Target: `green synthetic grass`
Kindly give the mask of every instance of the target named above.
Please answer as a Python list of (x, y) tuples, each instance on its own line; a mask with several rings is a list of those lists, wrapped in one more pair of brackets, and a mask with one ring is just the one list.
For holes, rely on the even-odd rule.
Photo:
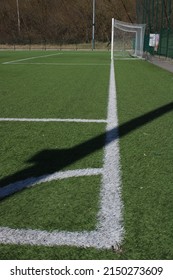
[[(66, 246), (58, 247), (30, 246), (25, 245), (21, 246), (17, 245), (0, 245), (0, 259), (5, 260), (39, 260), (85, 260), (94, 259), (98, 260), (107, 259), (112, 259), (117, 258), (117, 256), (110, 250), (98, 250), (91, 248), (78, 248)], [(120, 254), (118, 257), (122, 258)]]
[[(108, 54), (99, 53), (93, 57), (93, 53), (83, 54), (77, 52), (68, 54), (66, 52), (59, 55), (59, 51), (55, 56), (44, 57), (19, 62), (22, 64), (0, 64), (0, 117), (39, 118), (73, 118), (106, 119), (106, 109), (109, 74), (109, 58)], [(54, 54), (57, 52), (15, 52), (8, 54), (0, 52), (0, 63), (31, 57), (44, 56)], [(39, 62), (47, 64), (30, 64)], [(59, 65), (55, 63), (62, 63), (65, 65)], [(94, 65), (84, 65), (92, 63)]]
[[(105, 124), (57, 123), (34, 123), (6, 122), (0, 124), (0, 134), (2, 142), (0, 148), (0, 163), (1, 169), (0, 184), (2, 187), (11, 183), (32, 177), (36, 177), (64, 170), (88, 168), (101, 168), (103, 164), (103, 149), (98, 149), (97, 146), (104, 146), (105, 137), (104, 133), (105, 129)], [(71, 231), (94, 230), (97, 222), (97, 215), (99, 207), (99, 196), (101, 181), (99, 176), (74, 178), (44, 183), (13, 195), (0, 202), (0, 226), (5, 226), (15, 228), (26, 228), (46, 230), (66, 230)], [(99, 135), (104, 135), (98, 140), (93, 140)]]
[(173, 191), (172, 187), (173, 179), (173, 151), (172, 147), (173, 143), (172, 139), (173, 131), (173, 92), (172, 88), (173, 82), (173, 75), (146, 62), (133, 61), (135, 62), (116, 62), (116, 74), (118, 97), (118, 101), (120, 132), (120, 146), (122, 170), (122, 184), (123, 182), (122, 196), (124, 204), (124, 223), (126, 232), (124, 242), (124, 247), (127, 253), (128, 259), (173, 259), (173, 248), (172, 244), (173, 232), (173, 222), (172, 218), (173, 214)]
[[(98, 146), (103, 148), (105, 139), (105, 124), (85, 123), (57, 123), (21, 122), (0, 122), (0, 137), (1, 141), (0, 150), (0, 164), (1, 168), (0, 181), (0, 185), (3, 186), (13, 182), (23, 180), (31, 177), (35, 177), (64, 170), (86, 168), (100, 168), (103, 164), (103, 149), (98, 149)], [(102, 136), (97, 139), (98, 134)]]
[[(69, 53), (60, 56), (64, 59), (58, 60), (59, 56), (47, 57), (29, 60), (30, 65), (20, 64), (1, 64), (0, 69), (2, 73), (0, 96), (1, 117), (48, 118), (87, 118), (106, 119), (107, 109), (109, 70), (109, 63), (108, 56), (100, 53), (93, 57), (93, 54)], [(105, 139), (105, 123), (31, 122), (0, 122), (0, 136), (1, 140), (0, 151), (0, 164), (1, 168), (0, 185), (2, 187), (15, 182), (60, 171), (90, 168), (103, 168), (103, 150)], [(0, 204), (0, 226), (16, 228), (25, 228), (46, 230), (85, 231), (90, 231), (95, 229), (97, 222), (97, 217), (100, 206), (99, 202), (101, 181), (100, 176), (90, 176), (53, 181), (38, 185), (29, 189), (23, 190), (2, 200)], [(42, 55), (48, 55), (52, 53), (38, 52), (0, 53), (2, 62)], [(38, 60), (41, 63), (49, 63), (40, 65), (30, 64)], [(67, 65), (54, 64), (62, 62)]]
[(56, 230), (76, 231), (93, 230), (95, 229), (97, 222), (97, 215), (99, 208), (100, 176), (92, 176), (90, 177), (85, 177), (73, 178), (44, 183), (18, 193), (2, 201), (0, 207), (0, 226), (5, 226), (13, 228), (25, 228), (45, 230), (51, 231)]
[[(123, 213), (125, 233), (124, 239), (119, 252), (113, 252), (109, 250), (98, 250), (91, 248), (86, 249), (65, 246), (55, 247), (7, 245), (0, 245), (0, 259), (106, 259), (173, 259), (172, 241), (173, 237), (173, 208), (173, 191), (172, 187), (173, 177), (172, 167), (173, 163), (172, 137), (173, 129), (173, 89), (173, 75), (144, 61), (131, 61), (116, 61), (115, 65), (117, 92), (120, 144), (122, 179), (122, 199), (124, 204)], [(105, 128), (105, 124), (35, 124), (1, 123), (1, 130), (4, 144), (6, 143), (1, 164), (4, 176), (12, 173), (12, 155), (16, 153), (14, 147), (18, 156), (20, 148), (17, 144), (17, 140), (22, 141), (22, 134), (27, 136), (23, 138), (25, 143), (24, 153), (16, 164), (15, 172), (28, 168), (27, 160), (39, 151), (44, 150), (48, 145), (50, 149), (63, 149), (69, 146), (78, 146), (80, 142), (85, 142), (92, 137), (102, 134)], [(84, 186), (84, 195), (88, 198), (85, 186), (91, 186), (88, 195), (93, 197), (94, 209), (88, 200), (84, 202), (83, 214), (79, 215), (79, 207), (75, 201), (71, 208), (78, 216), (74, 229), (94, 228), (98, 204), (99, 183), (100, 177), (95, 177), (75, 179), (77, 183), (73, 184), (74, 194), (80, 196), (77, 186)], [(20, 205), (24, 205), (27, 190), (5, 200), (1, 203), (3, 211), (0, 222), (15, 225), (15, 214), (14, 220), (10, 219), (10, 208), (17, 214)], [(98, 150), (87, 146), (88, 155), (79, 159), (78, 155), (75, 161), (66, 168), (86, 168), (90, 163), (90, 167), (100, 167), (103, 154), (103, 150)], [(84, 112), (80, 102), (79, 109), (73, 116), (103, 118), (105, 117), (107, 105), (107, 97), (105, 92), (101, 91), (99, 86), (101, 104), (97, 103), (97, 110), (93, 110), (95, 106), (87, 106), (88, 110)], [(28, 220), (21, 223), (20, 215), (17, 222), (23, 227), (32, 226), (30, 213), (37, 212), (40, 205), (39, 197), (34, 197), (37, 192), (42, 201), (42, 195), (48, 194), (49, 190), (54, 190), (54, 183), (50, 183), (49, 187), (43, 188), (39, 186), (29, 190), (32, 194), (30, 199), (36, 201), (34, 209), (28, 211)], [(72, 223), (70, 215), (63, 206), (64, 196), (56, 211), (64, 210), (68, 218), (64, 228), (70, 228)], [(108, 56), (96, 53), (96, 54), (82, 56), (82, 60), (92, 61)], [(108, 90), (109, 77), (109, 67), (104, 65), (102, 76), (105, 72), (105, 85), (104, 90)], [(49, 217), (48, 209), (43, 209), (51, 220), (46, 219), (48, 230), (53, 230), (54, 218)], [(7, 67), (26, 70), (29, 65), (1, 65), (0, 67)], [(93, 209), (86, 214), (89, 219), (86, 226), (82, 220), (85, 213), (85, 206)], [(92, 84), (98, 83), (95, 87), (96, 95), (99, 82), (93, 74), (92, 69), (97, 66), (91, 66), (90, 73), (93, 78)], [(64, 106), (70, 110), (65, 110), (69, 118), (74, 113), (73, 109), (68, 107), (64, 97)], [(63, 184), (61, 191), (69, 189), (68, 182), (62, 181), (59, 186)], [(45, 225), (43, 220), (39, 220), (40, 229)], [(33, 110), (34, 116), (45, 116)], [(45, 143), (41, 136), (47, 130)], [(2, 166), (5, 159), (9, 170)], [(48, 117), (52, 116), (50, 110), (45, 113)], [(18, 197), (17, 201), (21, 201), (18, 206), (15, 202), (15, 197)], [(26, 117), (24, 108), (20, 116)], [(28, 111), (27, 116), (31, 117), (32, 111)], [(63, 111), (59, 116), (67, 117)], [(79, 80), (83, 78), (80, 71), (76, 75), (80, 74)], [(99, 138), (101, 142), (98, 146), (102, 145), (103, 138)], [(56, 189), (56, 193), (60, 196), (61, 192)], [(41, 65), (32, 65), (42, 69)], [(10, 107), (8, 113), (12, 117)], [(9, 137), (14, 134), (14, 140)], [(72, 53), (69, 60), (73, 60)], [(66, 136), (70, 130), (70, 137)], [(60, 111), (62, 106), (57, 105)], [(12, 109), (16, 106), (14, 101)], [(50, 198), (54, 200), (53, 193)], [(63, 73), (65, 68), (60, 68)], [(72, 192), (69, 196), (74, 197)], [(54, 126), (58, 127), (57, 132)], [(36, 147), (33, 141), (37, 142)], [(53, 203), (50, 209), (54, 208)], [(20, 57), (18, 52), (16, 57)], [(46, 201), (47, 206), (50, 201)], [(63, 86), (67, 86), (67, 82)], [(15, 117), (17, 116), (17, 108)]]

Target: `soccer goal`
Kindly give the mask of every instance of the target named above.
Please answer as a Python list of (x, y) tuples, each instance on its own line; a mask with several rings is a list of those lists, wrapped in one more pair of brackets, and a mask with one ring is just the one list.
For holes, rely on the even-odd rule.
[(143, 54), (144, 37), (145, 31), (145, 24), (138, 24), (126, 23), (121, 21), (115, 20), (117, 19), (112, 18), (112, 26), (111, 47), (111, 59), (114, 59), (114, 57), (118, 57), (125, 58), (135, 57), (142, 58)]

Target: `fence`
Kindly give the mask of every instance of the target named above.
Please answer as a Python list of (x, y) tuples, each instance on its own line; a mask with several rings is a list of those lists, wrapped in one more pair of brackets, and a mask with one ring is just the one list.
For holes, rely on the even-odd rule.
[[(156, 54), (162, 56), (173, 58), (173, 0), (136, 0), (137, 10), (137, 19), (139, 23), (145, 23), (146, 25), (146, 29), (144, 46), (144, 50), (152, 54)], [(157, 49), (153, 47), (149, 46), (150, 33), (151, 34), (159, 34), (159, 45)]]

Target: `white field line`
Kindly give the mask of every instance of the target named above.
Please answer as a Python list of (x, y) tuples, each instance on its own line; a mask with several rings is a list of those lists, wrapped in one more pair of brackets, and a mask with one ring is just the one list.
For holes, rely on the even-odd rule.
[(64, 122), (81, 123), (107, 123), (107, 120), (97, 119), (68, 119), (52, 118), (0, 118), (0, 122)]
[(34, 59), (47, 57), (60, 55), (64, 53), (55, 53), (57, 54), (52, 54), (40, 56), (29, 57), (27, 58), (15, 60), (2, 63), (3, 64), (11, 64), (23, 61), (30, 60)]
[(105, 63), (46, 63), (44, 62), (40, 63), (42, 62), (38, 63), (22, 63), (14, 62), (12, 63), (2, 63), (5, 64), (22, 65), (48, 65), (63, 66), (108, 66), (111, 64)]
[(115, 60), (127, 60), (131, 61), (138, 60), (145, 60), (145, 59), (137, 57), (127, 58), (123, 57), (125, 58), (121, 57), (115, 57)]
[(49, 182), (56, 180), (60, 180), (73, 177), (89, 176), (98, 175), (102, 174), (103, 170), (102, 168), (91, 168), (89, 169), (70, 170), (66, 171), (56, 172), (52, 174), (43, 175), (43, 176), (29, 178), (24, 180), (13, 183), (10, 184), (2, 188), (0, 188), (0, 199), (1, 199), (12, 194), (13, 194), (26, 188), (32, 187), (39, 184)]
[(120, 161), (119, 145), (118, 124), (117, 110), (116, 97), (116, 87), (115, 80), (114, 65), (111, 61), (110, 81), (109, 88), (108, 115), (107, 117), (108, 123), (106, 129), (106, 140), (104, 162), (102, 183), (101, 198), (101, 205), (99, 215), (100, 226), (100, 230), (103, 234), (102, 241), (104, 243), (109, 247), (116, 244), (121, 242), (123, 237), (122, 214), (122, 209), (123, 205), (121, 199), (121, 184)]
[(88, 232), (89, 231), (78, 232), (58, 231), (56, 230), (52, 232), (28, 229), (13, 229), (6, 227), (0, 227), (0, 243), (7, 244), (20, 244), (41, 245), (48, 246), (65, 245), (81, 247), (107, 248), (109, 249), (122, 241), (124, 230), (122, 224), (122, 206), (120, 191), (121, 184), (120, 173), (119, 154), (118, 133), (117, 129), (118, 125), (116, 103), (116, 93), (113, 61), (111, 63), (109, 95), (108, 112), (108, 122), (106, 130), (107, 132), (106, 143), (104, 151), (104, 160), (100, 200), (100, 210), (98, 214), (98, 222), (96, 230)]
[(117, 57), (117, 58), (114, 59), (117, 60), (129, 60), (127, 61), (139, 60), (139, 58), (127, 58), (123, 57), (125, 58), (121, 57)]

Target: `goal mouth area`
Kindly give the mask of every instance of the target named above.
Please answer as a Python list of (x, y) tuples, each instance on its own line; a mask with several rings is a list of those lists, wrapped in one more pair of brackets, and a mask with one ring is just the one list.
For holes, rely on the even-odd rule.
[(142, 58), (143, 56), (144, 35), (145, 33), (145, 24), (135, 24), (122, 22), (112, 18), (112, 24), (111, 45), (111, 59), (117, 58), (120, 59), (134, 59)]
[(141, 57), (136, 55), (135, 54), (133, 51), (134, 50), (127, 50), (123, 51), (122, 49), (122, 51), (118, 50), (114, 50), (114, 52), (113, 56), (115, 59), (122, 60), (128, 60), (141, 59)]

